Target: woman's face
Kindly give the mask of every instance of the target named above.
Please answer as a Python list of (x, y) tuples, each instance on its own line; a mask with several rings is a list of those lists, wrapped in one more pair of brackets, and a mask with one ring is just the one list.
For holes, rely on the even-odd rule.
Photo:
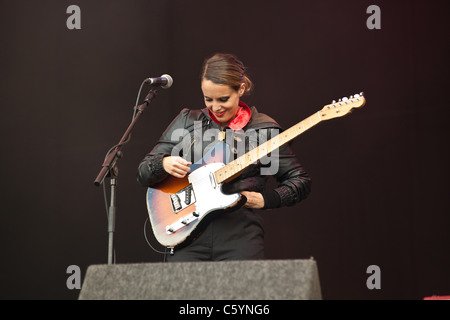
[(235, 116), (239, 108), (239, 104), (240, 98), (243, 94), (245, 90), (245, 83), (242, 83), (240, 89), (237, 91), (227, 85), (220, 85), (216, 84), (209, 80), (203, 79), (201, 86), (203, 92), (205, 104), (209, 111), (213, 113), (217, 120), (225, 127)]

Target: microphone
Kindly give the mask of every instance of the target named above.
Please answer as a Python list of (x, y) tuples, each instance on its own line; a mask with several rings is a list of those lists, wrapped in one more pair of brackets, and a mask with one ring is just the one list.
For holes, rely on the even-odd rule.
[(157, 78), (147, 78), (144, 82), (153, 86), (160, 86), (164, 89), (167, 89), (171, 87), (173, 83), (173, 80), (171, 76), (167, 74), (165, 74)]

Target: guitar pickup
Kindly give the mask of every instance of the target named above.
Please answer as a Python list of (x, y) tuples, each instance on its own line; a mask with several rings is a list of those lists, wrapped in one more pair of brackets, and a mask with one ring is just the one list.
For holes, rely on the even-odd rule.
[(195, 198), (195, 194), (191, 184), (189, 184), (189, 185), (182, 189), (171, 195), (170, 196), (170, 200), (172, 207), (174, 213), (177, 213), (187, 207), (194, 203), (195, 203), (196, 199)]
[(182, 207), (179, 196), (175, 193), (170, 196), (173, 208), (176, 212), (182, 209)]
[(187, 205), (191, 204), (192, 187), (192, 185), (189, 185), (189, 186), (184, 189), (186, 189), (185, 192), (185, 204)]

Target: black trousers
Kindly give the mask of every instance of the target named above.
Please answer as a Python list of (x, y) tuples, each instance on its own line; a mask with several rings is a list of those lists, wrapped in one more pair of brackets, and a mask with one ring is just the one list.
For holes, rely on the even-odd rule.
[(259, 213), (247, 208), (241, 208), (239, 210), (221, 215), (212, 220), (192, 243), (178, 250), (175, 247), (173, 255), (167, 254), (167, 261), (171, 262), (190, 261), (213, 261), (236, 260), (253, 260), (264, 259), (264, 233), (263, 220)]

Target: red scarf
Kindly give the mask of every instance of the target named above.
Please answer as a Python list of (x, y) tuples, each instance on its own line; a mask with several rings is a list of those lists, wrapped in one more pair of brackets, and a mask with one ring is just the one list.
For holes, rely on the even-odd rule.
[[(244, 102), (240, 101), (239, 104), (239, 108), (234, 119), (233, 118), (227, 126), (233, 130), (237, 130), (241, 129), (246, 126), (249, 121), (251, 117), (251, 111), (250, 109)], [(222, 125), (215, 117), (208, 109), (208, 113), (211, 119), (216, 123), (220, 125)]]

